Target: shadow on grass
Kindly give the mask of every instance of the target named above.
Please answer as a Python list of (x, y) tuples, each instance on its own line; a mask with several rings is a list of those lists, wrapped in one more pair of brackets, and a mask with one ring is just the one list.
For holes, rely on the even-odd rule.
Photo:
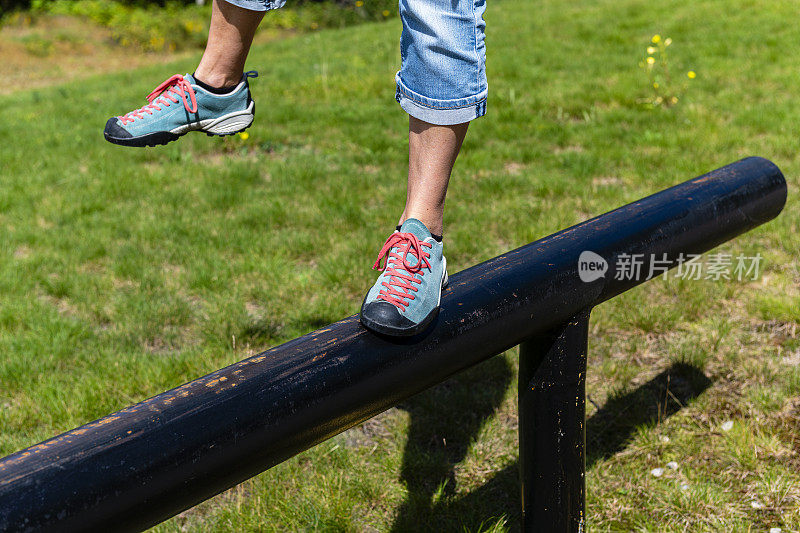
[[(419, 531), (479, 531), (504, 519), (507, 527), (513, 531), (519, 530), (521, 517), (519, 500), (520, 486), (517, 461), (501, 470), (486, 484), (461, 497), (452, 497), (455, 487), (454, 468), (464, 457), (468, 446), (476, 438), (482, 424), (499, 405), (513, 376), (505, 359), (498, 357), (471, 370), (459, 379), (455, 378), (438, 387), (416, 397), (400, 406), (411, 413), (411, 424), (401, 474), (408, 487), (409, 495), (401, 508), (391, 530), (396, 532)], [(704, 392), (713, 383), (698, 367), (680, 363), (673, 365), (646, 383), (631, 391), (612, 396), (587, 422), (587, 468), (597, 462), (612, 456), (627, 446), (638, 427), (658, 424)], [(438, 504), (433, 504), (433, 498), (442, 483), (444, 487)]]
[[(513, 378), (513, 370), (505, 357), (495, 357), (452, 378), (442, 384), (416, 396), (398, 406), (410, 413), (410, 425), (401, 470), (401, 477), (408, 489), (408, 498), (402, 505), (392, 527), (392, 531), (445, 531), (458, 528), (462, 520), (446, 506), (433, 504), (435, 494), (438, 501), (451, 501), (455, 494), (455, 466), (465, 458), (469, 445), (475, 441), (483, 425), (499, 407)], [(485, 516), (492, 505), (483, 501), (481, 506), (470, 513), (473, 517)]]

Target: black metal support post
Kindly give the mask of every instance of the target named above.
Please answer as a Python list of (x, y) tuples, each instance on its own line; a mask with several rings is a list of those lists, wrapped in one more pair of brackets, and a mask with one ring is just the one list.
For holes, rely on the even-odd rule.
[(523, 532), (545, 531), (571, 533), (583, 533), (585, 525), (585, 384), (589, 318), (590, 308), (578, 313), (565, 323), (539, 335), (533, 336), (520, 344), (519, 397), (518, 407), (519, 425), (519, 445), (523, 520), (522, 527)]

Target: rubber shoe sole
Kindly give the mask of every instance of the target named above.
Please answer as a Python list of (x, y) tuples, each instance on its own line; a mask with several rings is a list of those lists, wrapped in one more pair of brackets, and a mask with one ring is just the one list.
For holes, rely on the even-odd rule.
[[(420, 323), (404, 328), (395, 327), (389, 324), (383, 324), (372, 320), (364, 314), (364, 308), (366, 304), (366, 297), (362, 304), (361, 311), (359, 315), (361, 323), (367, 328), (377, 333), (395, 337), (411, 337), (425, 330), (433, 321), (438, 315), (440, 309), (441, 299), (441, 292), (438, 304)], [(445, 267), (441, 290), (443, 291), (449, 283), (449, 279)]]
[(160, 145), (165, 145), (192, 131), (204, 132), (209, 136), (228, 136), (243, 132), (248, 129), (254, 120), (255, 110), (255, 102), (251, 101), (248, 109), (213, 119), (209, 119), (179, 127), (171, 131), (162, 131), (139, 136), (123, 137), (114, 136), (108, 132), (109, 126), (116, 118), (110, 119), (106, 126), (104, 136), (107, 141), (121, 146), (142, 147), (152, 147)]

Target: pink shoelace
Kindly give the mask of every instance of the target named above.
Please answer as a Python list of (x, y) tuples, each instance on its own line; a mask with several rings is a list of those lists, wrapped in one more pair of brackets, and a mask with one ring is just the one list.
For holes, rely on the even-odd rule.
[[(422, 284), (421, 279), (416, 279), (415, 274), (425, 275), (423, 268), (431, 268), (428, 258), (431, 256), (422, 248), (433, 248), (430, 243), (422, 242), (412, 233), (395, 232), (387, 240), (383, 246), (373, 267), (375, 269), (389, 274), (389, 280), (381, 283), (385, 288), (380, 291), (377, 299), (386, 301), (396, 306), (402, 312), (409, 304), (408, 300), (414, 300), (416, 295), (412, 294), (420, 289), (413, 284)], [(409, 252), (418, 259), (416, 265), (411, 265), (408, 261)], [(380, 266), (381, 260), (386, 257), (384, 267)], [(391, 251), (395, 246), (399, 247), (397, 252)], [(400, 269), (405, 270), (408, 274), (404, 273)]]
[[(118, 117), (122, 125), (135, 121), (138, 118), (144, 118), (144, 112), (151, 116), (154, 111), (163, 109), (159, 106), (164, 106), (168, 107), (173, 103), (179, 103), (178, 96), (182, 100), (185, 108), (189, 113), (197, 113), (197, 104), (195, 92), (189, 82), (181, 75), (174, 75), (161, 84), (147, 96), (148, 104), (137, 110), (128, 113), (124, 116)], [(187, 93), (189, 98), (187, 101)]]

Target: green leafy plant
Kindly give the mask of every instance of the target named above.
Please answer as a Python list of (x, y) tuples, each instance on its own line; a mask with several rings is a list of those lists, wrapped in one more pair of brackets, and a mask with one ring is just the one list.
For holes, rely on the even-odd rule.
[(679, 81), (672, 76), (670, 60), (668, 49), (672, 43), (672, 38), (662, 38), (660, 34), (655, 34), (646, 48), (644, 58), (640, 61), (639, 65), (646, 73), (650, 92), (650, 96), (640, 101), (649, 107), (670, 107), (677, 104), (683, 96), (688, 87), (688, 81), (696, 78), (696, 73), (692, 70), (686, 71), (686, 80)]
[[(189, 5), (180, 0), (167, 0), (162, 7), (155, 4), (133, 4), (119, 1), (99, 0), (33, 0), (28, 15), (34, 16), (51, 14), (83, 17), (111, 30), (114, 41), (121, 45), (133, 47), (146, 51), (177, 50), (203, 47), (206, 43), (210, 16), (210, 1), (205, 6)], [(262, 27), (287, 30), (312, 31), (325, 28), (350, 26), (369, 21), (385, 20), (397, 14), (397, 6), (394, 0), (349, 0), (342, 2), (328, 0), (302, 2), (276, 10), (263, 20)]]
[(112, 38), (121, 45), (139, 48), (146, 51), (175, 50), (204, 46), (207, 38), (208, 22), (210, 11), (208, 6), (203, 7), (194, 5), (187, 6), (177, 1), (167, 1), (163, 7), (154, 5), (142, 6), (129, 5), (114, 1), (92, 0), (34, 0), (31, 7), (32, 14), (47, 14), (77, 16), (86, 18), (112, 31)]
[(50, 40), (38, 35), (31, 35), (21, 39), (21, 40), (27, 52), (32, 55), (40, 57), (45, 57), (51, 55), (54, 50), (54, 46), (52, 40)]

